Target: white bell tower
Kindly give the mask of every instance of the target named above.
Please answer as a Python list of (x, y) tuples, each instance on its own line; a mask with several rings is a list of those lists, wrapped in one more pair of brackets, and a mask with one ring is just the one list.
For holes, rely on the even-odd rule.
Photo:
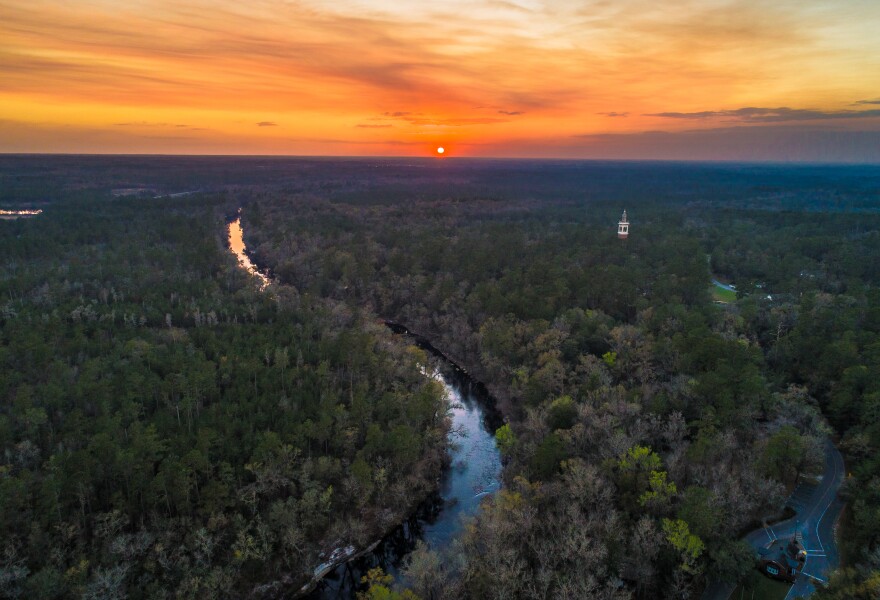
[(618, 224), (618, 232), (617, 234), (619, 239), (625, 239), (628, 237), (629, 229), (630, 224), (628, 220), (626, 211), (624, 209), (621, 219)]

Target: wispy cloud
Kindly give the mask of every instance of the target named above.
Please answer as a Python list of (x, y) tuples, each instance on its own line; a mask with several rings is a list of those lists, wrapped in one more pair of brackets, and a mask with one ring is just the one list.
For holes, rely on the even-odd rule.
[(795, 109), (787, 107), (772, 108), (744, 107), (738, 109), (714, 111), (648, 113), (643, 116), (691, 120), (699, 120), (720, 118), (750, 123), (774, 123), (792, 121), (807, 121), (841, 119), (873, 118), (880, 117), (880, 109), (862, 110), (858, 111), (850, 110), (828, 111), (805, 109)]
[[(508, 119), (497, 118), (493, 117), (471, 117), (467, 116), (457, 117), (448, 117), (440, 115), (433, 115), (417, 112), (399, 111), (397, 112), (387, 112), (383, 113), (385, 120), (396, 120), (416, 126), (445, 127), (459, 127), (477, 125), (489, 125), (509, 122)], [(518, 115), (524, 113), (518, 112), (508, 112), (499, 110), (498, 113), (506, 115)]]
[(190, 126), (185, 124), (179, 124), (159, 122), (154, 122), (141, 121), (137, 122), (132, 122), (114, 123), (114, 127), (161, 127), (182, 128), (195, 129)]
[(469, 118), (465, 117), (435, 118), (429, 118), (416, 118), (407, 120), (409, 123), (415, 125), (424, 125), (440, 127), (460, 127), (476, 125), (490, 125), (509, 122), (507, 119), (491, 118)]
[[(111, 132), (105, 136), (90, 134), (88, 151), (116, 148), (156, 150), (159, 146), (127, 146), (119, 140), (156, 133), (174, 135), (209, 127), (187, 149), (325, 153), (350, 151), (318, 140), (387, 134), (421, 152), (433, 136), (459, 148), (478, 142), (536, 152), (537, 140), (569, 138), (572, 122), (603, 132), (640, 131), (654, 126), (661, 117), (673, 131), (691, 128), (701, 119), (768, 126), (774, 123), (829, 120), (828, 127), (859, 129), (880, 105), (875, 74), (880, 41), (871, 28), (880, 20), (880, 2), (807, 0), (701, 2), (697, 0), (545, 2), (526, 0), (448, 0), (442, 3), (406, 2), (391, 6), (384, 0), (259, 0), (253, 4), (224, 0), (144, 0), (116, 5), (99, 0), (62, 3), (52, 0), (0, 0), (0, 117), (43, 123), (63, 138), (63, 129), (78, 126)], [(817, 90), (822, 81), (823, 96), (780, 97), (779, 90)], [(747, 99), (755, 108), (694, 112), (708, 106), (743, 106)], [(97, 127), (93, 119), (106, 113), (109, 123)], [(822, 110), (800, 109), (796, 106), (821, 106)], [(279, 133), (301, 136), (295, 142)]]

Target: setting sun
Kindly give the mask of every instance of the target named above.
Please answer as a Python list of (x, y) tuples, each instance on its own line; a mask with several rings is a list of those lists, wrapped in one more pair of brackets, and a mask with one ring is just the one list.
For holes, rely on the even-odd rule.
[(440, 155), (444, 154), (445, 150), (443, 147), (438, 147), (436, 151), (438, 155)]
[(861, 0), (807, 0), (767, 3), (757, 0), (648, 2), (467, 1), (390, 3), (385, 0), (265, 0), (254, 4), (223, 0), (143, 0), (127, 3), (87, 0), (64, 4), (51, 0), (0, 0), (0, 152), (431, 156), (484, 157), (756, 160), (874, 162), (880, 161), (880, 101), (875, 57), (880, 55), (880, 36), (872, 35), (880, 16), (880, 2)]

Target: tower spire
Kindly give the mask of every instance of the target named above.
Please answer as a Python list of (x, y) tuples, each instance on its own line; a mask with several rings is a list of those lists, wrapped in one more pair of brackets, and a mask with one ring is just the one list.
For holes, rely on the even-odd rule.
[(629, 229), (630, 224), (628, 220), (626, 210), (624, 210), (621, 219), (618, 224), (618, 239), (625, 239), (628, 237)]

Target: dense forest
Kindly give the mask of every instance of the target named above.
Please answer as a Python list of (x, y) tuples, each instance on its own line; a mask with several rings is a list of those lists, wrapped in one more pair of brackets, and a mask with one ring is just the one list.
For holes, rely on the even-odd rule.
[(315, 301), (282, 287), (262, 294), (222, 245), (226, 199), (59, 201), (38, 218), (0, 223), (0, 350), (2, 409), (0, 413), (0, 597), (87, 598), (237, 597), (297, 589), (335, 543), (369, 544), (398, 522), (432, 486), (442, 462), (445, 427), (439, 390), (417, 370), (420, 358), (357, 309)]
[[(880, 439), (870, 404), (878, 390), (880, 239), (878, 214), (845, 207), (866, 204), (834, 187), (802, 194), (790, 207), (755, 208), (754, 202), (664, 198), (627, 199), (636, 233), (624, 242), (615, 238), (614, 224), (622, 205), (592, 204), (573, 198), (414, 195), (414, 201), (403, 201), (395, 185), (366, 194), (271, 196), (254, 200), (245, 211), (250, 248), (282, 281), (308, 293), (370, 308), (434, 339), (493, 388), (510, 423), (497, 433), (507, 459), (505, 489), (484, 508), (461, 545), (459, 578), (440, 573), (411, 573), (412, 590), (425, 597), (656, 597), (692, 597), (711, 575), (736, 581), (753, 567), (752, 551), (738, 536), (781, 511), (786, 495), (801, 478), (822, 472), (822, 444), (829, 432), (839, 437), (852, 467), (844, 549), (848, 564), (868, 573), (877, 567), (877, 467), (874, 458)], [(721, 307), (710, 300), (710, 273), (739, 284), (739, 300)], [(836, 198), (836, 207), (811, 198)], [(752, 191), (776, 196), (773, 188)]]
[[(393, 593), (381, 573), (372, 574), (366, 595), (432, 598), (692, 598), (712, 577), (739, 581), (754, 567), (753, 552), (740, 536), (778, 514), (795, 483), (822, 472), (822, 447), (829, 434), (845, 454), (849, 473), (841, 539), (844, 566), (817, 597), (876, 597), (880, 584), (880, 173), (876, 168), (592, 163), (361, 161), (250, 159), (4, 159), (2, 207), (44, 206), (40, 217), (0, 223), (0, 447), (0, 551), (0, 594), (13, 597), (234, 597), (293, 590), (340, 543), (363, 547), (403, 517), (429, 490), (442, 463), (446, 422), (439, 392), (418, 370), (425, 357), (376, 323), (390, 318), (429, 338), (493, 390), (507, 423), (495, 434), (505, 460), (504, 489), (489, 499), (448, 556), (420, 547)], [(224, 217), (240, 206), (250, 255), (281, 282), (262, 293), (224, 248)], [(737, 284), (737, 299), (727, 305), (712, 302), (712, 276)], [(634, 222), (629, 240), (617, 240), (614, 226), (624, 207)], [(178, 191), (199, 191), (183, 198), (152, 198)], [(114, 188), (151, 190), (114, 197)]]

